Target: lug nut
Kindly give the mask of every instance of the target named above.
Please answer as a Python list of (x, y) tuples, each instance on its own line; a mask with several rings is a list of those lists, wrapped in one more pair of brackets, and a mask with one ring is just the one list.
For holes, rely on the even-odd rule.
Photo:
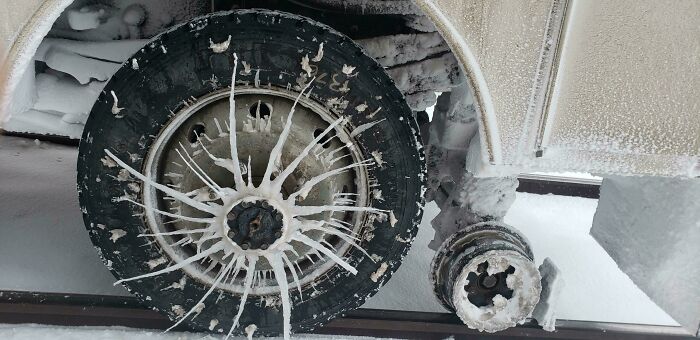
[(269, 203), (266, 201), (262, 201), (261, 205), (263, 208), (267, 208), (269, 207)]
[(265, 243), (260, 246), (260, 247), (262, 250), (266, 250), (269, 246), (269, 245)]
[(234, 220), (236, 217), (236, 213), (234, 211), (230, 211), (227, 215), (227, 218), (230, 220)]
[(276, 221), (281, 222), (283, 218), (282, 214), (278, 212), (275, 215), (275, 219)]
[(246, 250), (250, 248), (250, 245), (247, 243), (242, 243), (240, 247), (244, 250)]
[(279, 231), (275, 233), (274, 236), (276, 238), (280, 238), (282, 235), (283, 234)]

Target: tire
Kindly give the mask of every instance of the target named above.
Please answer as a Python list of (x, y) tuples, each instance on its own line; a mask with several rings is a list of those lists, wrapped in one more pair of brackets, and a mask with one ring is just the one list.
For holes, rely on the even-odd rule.
[[(299, 63), (303, 56), (316, 56), (322, 41), (324, 53), (320, 61), (312, 62), (317, 78), (306, 102), (322, 106), (335, 117), (348, 116), (346, 128), (353, 131), (352, 139), (359, 156), (377, 161), (376, 166), (366, 168), (368, 200), (368, 206), (390, 212), (394, 215), (368, 214), (356, 231), (362, 237), (360, 245), (371, 258), (352, 246), (342, 256), (358, 270), (356, 276), (336, 265), (303, 286), (301, 296), (292, 283), (288, 284), (292, 302), (291, 327), (293, 332), (309, 331), (360, 305), (377, 291), (398, 267), (409, 248), (421, 219), (425, 165), (419, 131), (411, 111), (387, 74), (350, 39), (319, 23), (291, 14), (262, 10), (242, 10), (205, 16), (174, 28), (156, 37), (125, 63), (109, 82), (93, 108), (85, 127), (79, 150), (78, 187), (85, 225), (104, 262), (118, 279), (131, 278), (170, 266), (178, 261), (154, 238), (146, 236), (153, 227), (144, 208), (123, 199), (147, 204), (145, 196), (151, 187), (130, 174), (106, 155), (107, 150), (133, 168), (148, 175), (147, 161), (161, 138), (180, 112), (196, 105), (202, 98), (229, 90), (234, 63), (233, 53), (254, 68), (249, 72), (239, 63), (236, 86), (251, 89), (272, 89), (281, 93), (298, 93), (309, 76)], [(145, 304), (178, 321), (212, 286), (182, 269), (122, 284)], [(191, 330), (225, 332), (231, 327), (241, 299), (240, 293), (219, 289), (204, 301), (204, 307), (183, 322)], [(257, 327), (256, 335), (278, 335), (283, 329), (283, 312), (273, 294), (248, 297), (236, 333), (252, 323)], [(230, 35), (230, 49), (217, 53), (210, 44), (226, 41)], [(351, 89), (345, 92), (337, 92), (344, 84)], [(355, 67), (348, 75), (347, 64)], [(239, 139), (244, 132), (236, 131)]]

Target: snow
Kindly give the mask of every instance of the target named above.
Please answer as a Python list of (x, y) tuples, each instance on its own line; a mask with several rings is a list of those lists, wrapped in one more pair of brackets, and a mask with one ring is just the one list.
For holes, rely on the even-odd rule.
[[(13, 274), (0, 276), (0, 289), (11, 290), (90, 294), (129, 295), (121, 286), (111, 286), (115, 279), (100, 261), (85, 231), (75, 189), (75, 172), (77, 149), (43, 142), (38, 147), (30, 140), (12, 137), (0, 137), (0, 158), (7, 160), (0, 168), (0, 215), (5, 221), (0, 229), (0, 259), (0, 272)], [(549, 256), (559, 268), (566, 283), (557, 306), (557, 318), (564, 319), (668, 325), (677, 325), (621, 272), (613, 261), (588, 233), (597, 204), (595, 199), (517, 193), (515, 200), (504, 221), (516, 227), (530, 240), (538, 264)], [(364, 304), (364, 308), (430, 312), (446, 312), (433, 295), (428, 273), (434, 252), (427, 247), (434, 234), (430, 222), (439, 211), (434, 203), (426, 204), (423, 220), (417, 237), (403, 264), (379, 292)], [(35, 207), (41, 207), (40, 214)]]
[[(0, 324), (0, 338), (8, 340), (70, 340), (81, 339), (104, 340), (142, 339), (157, 340), (223, 340), (223, 335), (182, 332), (176, 332), (162, 333), (161, 331), (145, 330), (122, 327), (72, 327), (50, 326), (31, 324), (20, 324), (16, 325)], [(294, 340), (375, 340), (381, 338), (367, 337), (360, 337), (336, 335), (323, 335), (302, 334), (295, 335)], [(247, 337), (233, 337), (229, 339), (239, 340), (251, 339), (251, 335)], [(275, 340), (280, 340), (282, 337), (270, 337), (264, 339)], [(246, 331), (251, 330), (248, 334), (252, 335), (255, 329), (246, 327)]]
[(85, 30), (97, 28), (100, 24), (100, 20), (106, 15), (105, 9), (100, 6), (88, 6), (78, 9), (70, 9), (65, 12), (68, 20), (69, 26), (74, 30)]
[(700, 269), (700, 179), (680, 179), (653, 177), (608, 177), (603, 182), (601, 189), (600, 207), (596, 213), (591, 234), (618, 263), (620, 268), (632, 278), (649, 296), (663, 307), (680, 323), (693, 334), (697, 333), (700, 322)]
[(536, 320), (543, 329), (550, 332), (555, 330), (556, 315), (556, 311), (558, 307), (558, 302), (565, 283), (561, 276), (560, 271), (550, 258), (545, 258), (543, 262), (538, 269), (542, 278), (542, 291), (540, 296), (540, 300), (532, 314), (532, 318)]

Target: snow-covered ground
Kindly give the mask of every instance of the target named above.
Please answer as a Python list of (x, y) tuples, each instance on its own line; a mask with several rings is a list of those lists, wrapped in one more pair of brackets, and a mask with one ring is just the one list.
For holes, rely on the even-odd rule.
[[(123, 288), (111, 286), (115, 280), (100, 261), (86, 233), (77, 201), (75, 170), (78, 149), (25, 139), (0, 136), (0, 229), (0, 290), (15, 290), (69, 293), (127, 295)], [(557, 317), (563, 319), (666, 325), (677, 325), (674, 321), (633, 284), (589, 234), (597, 201), (583, 198), (518, 193), (516, 200), (506, 218), (506, 222), (519, 228), (529, 238), (539, 265), (545, 257), (550, 257), (561, 270), (566, 283), (560, 301)], [(365, 304), (363, 308), (372, 308), (432, 312), (445, 312), (434, 297), (428, 281), (428, 273), (434, 252), (426, 247), (434, 234), (429, 222), (438, 212), (435, 204), (428, 204), (419, 235), (403, 265), (388, 284), (374, 297)], [(16, 339), (35, 339), (22, 329)], [(0, 328), (0, 338), (4, 339), (10, 331), (6, 328)], [(120, 338), (133, 338), (127, 334)]]
[[(160, 331), (152, 331), (126, 328), (122, 327), (62, 327), (27, 324), (17, 325), (6, 325), (0, 324), (0, 339), (13, 340), (75, 340), (80, 339), (103, 340), (138, 340), (142, 339), (157, 340), (219, 340), (223, 338), (223, 335), (175, 332), (163, 333)], [(380, 338), (331, 335), (331, 336), (302, 334), (304, 335), (294, 335), (294, 340), (372, 340)], [(230, 340), (240, 340), (245, 339), (244, 337), (231, 337)], [(278, 340), (283, 338), (276, 337), (271, 338), (264, 338), (270, 340)]]

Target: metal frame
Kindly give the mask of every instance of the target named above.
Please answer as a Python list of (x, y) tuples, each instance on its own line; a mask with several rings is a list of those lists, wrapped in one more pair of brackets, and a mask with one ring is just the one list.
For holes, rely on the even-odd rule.
[[(563, 320), (558, 320), (556, 332), (546, 332), (531, 321), (520, 326), (496, 333), (482, 333), (468, 328), (453, 314), (364, 309), (359, 309), (333, 321), (313, 332), (319, 334), (386, 337), (412, 339), (443, 339), (452, 336), (456, 339), (491, 338), (496, 339), (522, 339), (527, 338), (544, 339), (695, 339), (680, 327)], [(121, 326), (152, 329), (165, 329), (172, 324), (166, 317), (141, 305), (135, 297), (124, 297), (76, 294), (36, 293), (13, 291), (0, 292), (0, 323), (16, 324), (23, 323), (36, 323), (69, 326)]]

